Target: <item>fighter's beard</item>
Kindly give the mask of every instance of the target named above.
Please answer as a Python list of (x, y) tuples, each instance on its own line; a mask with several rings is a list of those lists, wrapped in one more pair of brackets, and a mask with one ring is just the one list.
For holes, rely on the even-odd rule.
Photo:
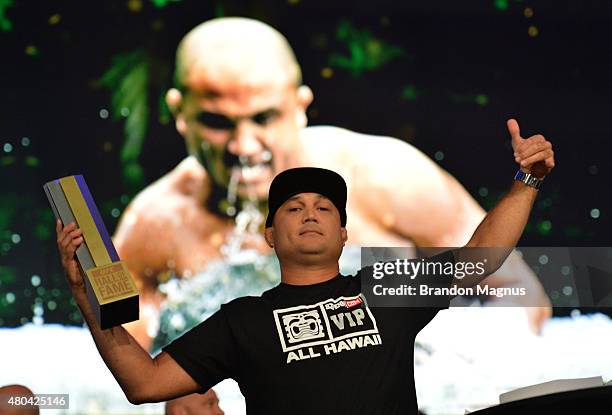
[(237, 194), (235, 200), (231, 201), (228, 197), (229, 190), (227, 186), (220, 186), (213, 182), (212, 185), (209, 196), (206, 201), (206, 206), (207, 210), (222, 217), (231, 218), (235, 218), (244, 208), (249, 203), (253, 205), (261, 212), (265, 215), (267, 214), (267, 200), (261, 199), (256, 199), (244, 198)]
[(235, 182), (232, 176), (233, 171), (242, 167), (238, 157), (222, 150), (223, 154), (214, 154), (215, 150), (207, 143), (203, 141), (200, 145), (190, 149), (191, 154), (194, 155), (211, 177), (211, 187), (209, 196), (205, 202), (207, 210), (219, 216), (227, 218), (236, 218), (241, 211), (247, 206), (254, 207), (265, 215), (267, 215), (267, 200), (254, 197), (246, 197), (246, 195), (240, 195), (237, 188), (239, 184)]

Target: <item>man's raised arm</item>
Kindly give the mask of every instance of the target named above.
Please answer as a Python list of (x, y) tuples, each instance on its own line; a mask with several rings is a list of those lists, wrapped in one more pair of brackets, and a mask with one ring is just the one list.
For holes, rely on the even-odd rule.
[[(455, 256), (458, 261), (472, 262), (478, 255), (472, 248), (499, 248), (487, 250), (487, 260), (484, 274), (471, 278), (455, 279), (455, 284), (460, 287), (469, 287), (478, 283), (488, 275), (494, 272), (499, 268), (516, 245), (522, 234), (538, 191), (537, 188), (515, 179), (509, 191), (485, 217), (476, 230), (464, 249), (455, 250)], [(506, 123), (511, 136), (515, 159), (520, 164), (520, 168), (523, 174), (533, 176), (540, 181), (554, 168), (554, 153), (552, 149), (552, 144), (541, 135), (535, 135), (525, 139), (521, 137), (519, 126), (516, 120), (511, 119)]]
[(197, 383), (167, 354), (162, 352), (154, 360), (122, 326), (117, 326), (110, 329), (102, 330), (99, 326), (86, 296), (86, 288), (80, 268), (75, 256), (75, 251), (83, 241), (82, 232), (73, 223), (62, 228), (61, 220), (57, 220), (56, 225), (57, 242), (62, 264), (74, 297), (89, 328), (99, 353), (131, 403), (156, 402), (163, 401), (195, 392), (201, 389)]

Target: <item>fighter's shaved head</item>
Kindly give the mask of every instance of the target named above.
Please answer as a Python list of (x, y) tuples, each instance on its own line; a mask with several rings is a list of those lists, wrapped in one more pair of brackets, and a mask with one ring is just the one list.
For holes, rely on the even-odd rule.
[[(216, 187), (223, 192), (230, 188), (231, 178), (237, 180), (236, 193), (239, 198), (266, 200), (269, 184), (276, 174), (290, 167), (292, 159), (301, 152), (300, 132), (307, 124), (306, 110), (312, 99), (312, 91), (301, 83), (301, 72), (293, 52), (286, 38), (267, 24), (247, 18), (218, 18), (201, 24), (192, 30), (183, 38), (178, 47), (174, 88), (169, 89), (166, 95), (166, 102), (175, 119), (176, 130), (184, 137), (189, 154), (196, 157)], [(227, 208), (219, 206), (219, 211), (224, 213)]]
[(280, 33), (264, 23), (252, 19), (232, 17), (209, 20), (197, 26), (182, 39), (177, 50), (175, 78), (176, 85), (181, 89), (223, 84), (238, 84), (257, 88), (265, 84), (294, 84), (297, 88), (301, 83), (301, 71), (287, 39)]

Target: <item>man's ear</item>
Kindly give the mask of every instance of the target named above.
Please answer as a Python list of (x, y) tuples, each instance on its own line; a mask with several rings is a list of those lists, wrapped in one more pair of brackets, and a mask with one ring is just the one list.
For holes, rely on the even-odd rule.
[(182, 94), (179, 90), (175, 88), (170, 88), (167, 92), (165, 97), (166, 103), (170, 111), (175, 119), (175, 125), (177, 130), (181, 135), (185, 135), (186, 131), (186, 125), (184, 117), (181, 111), (181, 106), (183, 98)]
[(296, 121), (298, 128), (306, 128), (308, 120), (306, 113), (308, 106), (312, 103), (313, 99), (313, 92), (309, 87), (305, 85), (301, 85), (297, 90), (297, 100)]
[(274, 227), (269, 227), (265, 229), (264, 233), (264, 237), (267, 243), (270, 248), (274, 248), (273, 228)]
[(341, 238), (343, 243), (343, 247), (346, 243), (348, 238), (347, 233), (347, 231), (345, 227), (341, 228)]

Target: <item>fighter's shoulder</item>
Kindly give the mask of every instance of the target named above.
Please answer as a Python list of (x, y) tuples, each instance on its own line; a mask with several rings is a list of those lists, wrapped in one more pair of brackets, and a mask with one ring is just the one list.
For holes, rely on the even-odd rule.
[(170, 229), (180, 222), (179, 218), (183, 216), (188, 212), (193, 210), (196, 205), (193, 200), (195, 198), (186, 194), (185, 187), (196, 187), (190, 183), (195, 180), (189, 178), (190, 167), (184, 165), (185, 160), (170, 172), (163, 176), (140, 191), (130, 203), (121, 218), (115, 233), (115, 240), (119, 243), (135, 238), (141, 234), (153, 237), (160, 235), (166, 235)]
[(317, 126), (311, 126), (301, 130), (301, 137), (304, 142), (313, 145), (337, 146), (340, 147), (344, 143), (359, 141), (360, 143), (369, 142), (374, 136), (358, 133), (348, 129), (336, 126), (322, 125)]
[(401, 158), (406, 161), (419, 160), (426, 160), (428, 157), (411, 144), (396, 138), (388, 136), (366, 134), (335, 126), (314, 126), (303, 129), (301, 135), (303, 142), (316, 151), (321, 151), (325, 150), (325, 153), (342, 153), (344, 159), (348, 158), (356, 161), (362, 159), (370, 163), (376, 159), (394, 159)]
[(198, 197), (205, 187), (208, 176), (205, 170), (195, 157), (189, 156), (184, 159), (172, 170), (155, 183), (156, 187), (156, 191), (164, 195), (181, 195), (189, 197)]
[(191, 157), (187, 157), (172, 170), (140, 191), (130, 204), (130, 210), (137, 212), (151, 212), (158, 216), (161, 212), (159, 210), (161, 204), (166, 206), (170, 202), (179, 200), (183, 197), (193, 195), (201, 188), (206, 175), (204, 171), (195, 159)]

